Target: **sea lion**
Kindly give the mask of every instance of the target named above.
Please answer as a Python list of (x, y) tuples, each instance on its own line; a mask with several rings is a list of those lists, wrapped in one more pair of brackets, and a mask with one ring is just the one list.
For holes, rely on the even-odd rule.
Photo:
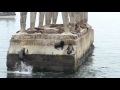
[(19, 31), (15, 32), (17, 33), (21, 32)]
[(73, 50), (74, 52), (74, 49), (71, 43), (69, 43), (67, 50), (67, 54), (71, 54), (72, 52)]
[[(25, 52), (25, 48), (23, 48), (19, 51), (18, 52), (18, 56), (20, 61), (24, 61), (26, 59), (24, 58), (26, 54)], [(28, 54), (28, 49), (27, 52)]]
[(61, 51), (63, 49), (65, 44), (64, 45), (64, 41), (59, 41), (61, 42), (55, 43), (54, 48), (56, 49), (61, 48)]

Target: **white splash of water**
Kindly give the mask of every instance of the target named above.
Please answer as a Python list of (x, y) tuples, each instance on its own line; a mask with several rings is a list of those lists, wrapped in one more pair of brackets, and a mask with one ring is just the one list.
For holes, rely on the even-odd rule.
[(31, 74), (33, 69), (33, 67), (28, 65), (26, 65), (26, 63), (22, 61), (21, 60), (19, 66), (17, 62), (15, 65), (16, 72), (15, 70), (14, 73), (25, 74)]
[(32, 66), (28, 66), (23, 62), (21, 60), (20, 64), (21, 62), (20, 68), (20, 72), (32, 72), (33, 67)]

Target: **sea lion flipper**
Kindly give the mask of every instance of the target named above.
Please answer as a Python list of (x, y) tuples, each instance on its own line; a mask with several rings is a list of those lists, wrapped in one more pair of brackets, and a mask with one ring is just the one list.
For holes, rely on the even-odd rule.
[(73, 52), (74, 50), (74, 48), (72, 47)]

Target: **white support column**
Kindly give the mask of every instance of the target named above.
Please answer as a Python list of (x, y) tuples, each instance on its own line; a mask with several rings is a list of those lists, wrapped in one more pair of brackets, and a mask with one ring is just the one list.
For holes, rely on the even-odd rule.
[(21, 28), (20, 32), (25, 32), (26, 26), (27, 13), (28, 12), (20, 12), (20, 24)]
[(35, 27), (36, 15), (37, 12), (30, 12), (30, 27), (31, 31), (34, 30)]
[(39, 27), (38, 25), (39, 28), (43, 26), (43, 24), (45, 16), (45, 12), (38, 12), (40, 13), (39, 18)]
[(46, 22), (46, 26), (49, 27), (51, 23), (51, 20), (52, 12), (46, 12), (45, 17)]
[(52, 12), (52, 24), (56, 24), (57, 23), (58, 13), (59, 12)]
[(81, 19), (80, 12), (75, 12), (75, 21), (78, 27), (80, 28), (80, 23)]
[(87, 25), (88, 19), (88, 12), (84, 12), (84, 16), (85, 20), (84, 18), (84, 23), (86, 23)]
[(87, 28), (92, 28), (92, 26), (88, 24), (88, 12), (84, 12), (84, 18), (85, 16), (84, 24), (85, 24)]
[(75, 12), (69, 12), (70, 16), (71, 29), (73, 31), (75, 31)]
[(84, 24), (84, 12), (80, 12), (80, 18), (81, 16), (80, 23), (81, 25)]
[(62, 16), (63, 20), (64, 28), (66, 34), (70, 34), (69, 22), (68, 13), (69, 12), (62, 12)]

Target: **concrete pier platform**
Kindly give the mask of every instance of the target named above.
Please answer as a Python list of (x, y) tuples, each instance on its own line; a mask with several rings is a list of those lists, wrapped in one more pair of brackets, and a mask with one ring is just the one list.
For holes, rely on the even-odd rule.
[[(91, 54), (93, 50), (94, 46), (93, 47), (94, 37), (94, 30), (91, 28), (84, 28), (86, 29), (82, 29), (79, 33), (73, 34), (60, 33), (51, 33), (46, 31), (45, 33), (41, 32), (29, 33), (31, 32), (21, 33), (19, 32), (12, 36), (11, 40), (10, 41), (10, 45), (7, 56), (7, 67), (8, 71), (12, 71), (16, 70), (16, 67), (19, 67), (19, 63), (20, 61), (18, 55), (18, 51), (19, 51), (23, 48), (25, 48), (25, 52), (27, 53), (25, 56), (25, 61), (24, 61), (27, 65), (31, 65), (33, 68), (33, 72), (39, 72), (43, 71), (45, 72), (49, 71), (62, 72), (67, 72), (76, 71), (80, 66), (87, 56)], [(55, 45), (61, 42), (62, 40), (64, 43), (64, 44), (63, 48), (55, 48)], [(69, 50), (67, 50), (70, 43), (71, 43), (74, 50), (69, 54), (66, 52)], [(49, 31), (51, 31), (50, 29)]]

